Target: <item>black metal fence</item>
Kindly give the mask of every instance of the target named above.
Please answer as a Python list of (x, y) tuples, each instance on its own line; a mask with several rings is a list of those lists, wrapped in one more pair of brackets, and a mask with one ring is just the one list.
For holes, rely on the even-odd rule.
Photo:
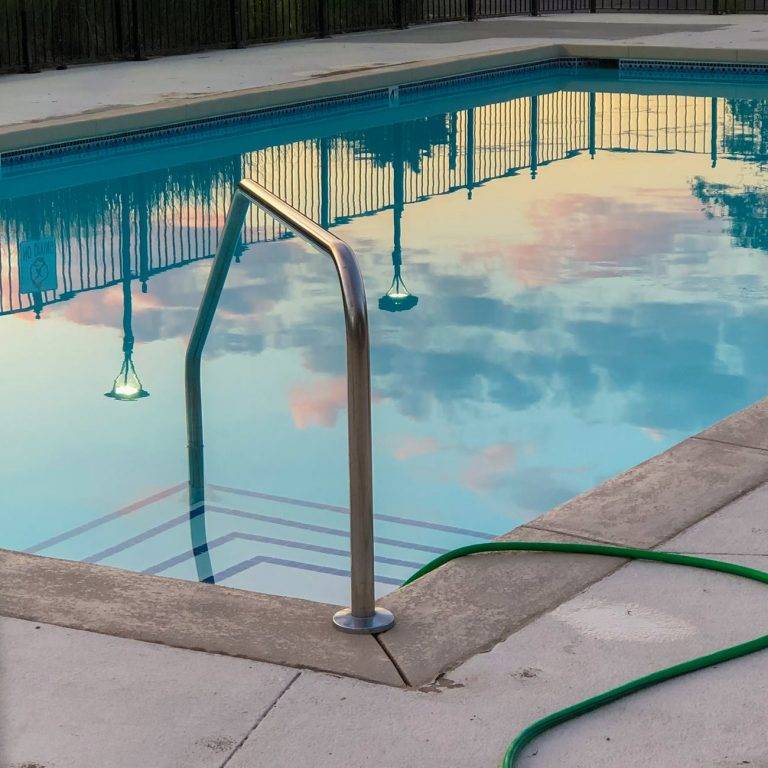
[(137, 59), (209, 49), (245, 46), (264, 42), (326, 36), (333, 34), (437, 22), (547, 13), (629, 11), (716, 13), (768, 12), (768, 0), (0, 0), (0, 72), (29, 71), (80, 63), (125, 59)]

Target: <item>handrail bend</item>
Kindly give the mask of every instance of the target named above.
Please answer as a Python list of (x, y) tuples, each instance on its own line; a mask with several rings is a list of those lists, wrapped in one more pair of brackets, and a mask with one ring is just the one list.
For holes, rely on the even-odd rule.
[(351, 607), (338, 612), (333, 619), (337, 628), (354, 633), (378, 633), (390, 628), (395, 622), (390, 612), (375, 605), (374, 574), (370, 363), (367, 305), (363, 279), (354, 251), (345, 243), (254, 181), (243, 179), (234, 195), (186, 352), (185, 367), (185, 382), (190, 481), (190, 506), (193, 511), (204, 503), (203, 431), (201, 395), (201, 361), (203, 351), (250, 204), (255, 204), (314, 246), (326, 253), (334, 263), (340, 285), (345, 316), (348, 395), (348, 432), (350, 496)]

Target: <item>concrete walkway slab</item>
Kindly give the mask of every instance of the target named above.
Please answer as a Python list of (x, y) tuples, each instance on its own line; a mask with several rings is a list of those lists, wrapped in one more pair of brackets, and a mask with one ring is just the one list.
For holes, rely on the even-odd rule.
[(299, 673), (291, 669), (243, 660), (202, 654), (3, 617), (0, 621), (0, 668), (3, 674), (0, 689), (0, 764), (5, 768), (22, 766), (44, 768), (180, 768), (218, 768), (238, 746)]
[[(491, 768), (498, 765), (509, 739), (534, 719), (647, 672), (765, 633), (766, 587), (717, 574), (649, 563), (637, 563), (627, 566), (516, 633), (487, 653), (475, 656), (424, 692), (384, 690), (367, 684), (320, 675), (302, 675), (233, 757), (230, 768), (280, 768), (311, 763), (315, 768), (376, 765), (392, 768)], [(534, 743), (522, 765), (543, 768), (575, 767), (713, 766), (762, 765), (768, 754), (764, 733), (768, 706), (762, 694), (768, 681), (768, 652), (647, 691), (550, 733)], [(741, 558), (745, 564), (761, 567), (767, 558)]]
[(768, 486), (763, 485), (685, 531), (659, 548), (664, 550), (688, 553), (704, 554), (723, 559), (736, 555), (759, 555), (768, 556)]
[[(34, 764), (55, 768), (110, 766), (226, 766), (230, 768), (331, 768), (373, 765), (389, 768), (494, 768), (511, 738), (532, 720), (625, 681), (678, 661), (765, 634), (766, 586), (725, 575), (642, 561), (623, 567), (547, 613), (534, 619), (487, 652), (478, 654), (422, 690), (407, 690), (309, 671), (287, 670), (247, 661), (168, 648), (13, 620), (0, 621), (0, 647), (3, 768)], [(765, 765), (768, 754), (763, 725), (768, 717), (768, 653), (764, 652), (650, 689), (547, 734), (533, 743), (522, 767), (638, 768), (648, 765), (683, 767)], [(691, 529), (701, 549), (742, 547), (741, 533), (768, 494), (767, 483)], [(768, 556), (736, 554), (724, 558), (762, 569), (768, 568)], [(513, 612), (515, 580), (492, 587), (503, 591)], [(682, 548), (687, 532), (669, 544)], [(488, 561), (489, 556), (476, 556), (466, 563)], [(540, 537), (541, 531), (514, 534)]]

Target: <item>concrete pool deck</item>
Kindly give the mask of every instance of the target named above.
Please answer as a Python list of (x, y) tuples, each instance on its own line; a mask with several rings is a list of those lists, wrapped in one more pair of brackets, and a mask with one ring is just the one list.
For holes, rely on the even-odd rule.
[[(330, 627), (328, 606), (0, 551), (0, 746), (0, 766), (78, 766), (339, 766), (496, 766), (510, 737), (534, 718), (625, 680), (691, 656), (764, 633), (764, 590), (725, 576), (591, 557), (521, 553), (483, 556), (459, 561), (382, 601), (397, 613), (398, 626), (380, 639), (344, 637)], [(564, 16), (388, 31), (135, 63), (127, 62), (0, 78), (0, 148), (113, 130), (113, 126), (256, 103), (279, 91), (286, 98), (321, 89), (357, 89), (367, 80), (466, 70), (480, 62), (534, 60), (551, 51), (597, 56), (768, 62), (768, 17)], [(768, 401), (761, 402), (509, 534), (513, 538), (595, 541), (705, 553), (768, 569)], [(764, 736), (768, 655), (762, 653), (643, 693), (550, 734), (533, 745), (528, 765), (767, 765), (768, 751)]]
[(240, 50), (211, 51), (139, 62), (119, 62), (73, 67), (65, 71), (46, 70), (40, 73), (0, 76), (0, 153), (52, 143), (147, 128), (378, 87), (563, 56), (768, 63), (768, 25), (763, 15), (736, 15), (564, 14), (536, 18), (518, 17), (412, 27), (406, 30), (386, 30), (259, 46)]

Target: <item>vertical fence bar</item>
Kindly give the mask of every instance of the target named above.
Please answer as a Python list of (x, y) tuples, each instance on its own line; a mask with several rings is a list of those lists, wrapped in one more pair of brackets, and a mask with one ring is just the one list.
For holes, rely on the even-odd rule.
[(468, 199), (471, 201), (475, 184), (475, 110), (476, 108), (472, 107), (467, 110), (466, 117), (466, 186)]
[(530, 134), (529, 138), (530, 160), (530, 172), (532, 180), (536, 178), (538, 169), (538, 95), (530, 97), (530, 126), (529, 130)]
[(320, 225), (325, 229), (330, 228), (330, 211), (329, 207), (330, 193), (330, 138), (324, 137), (319, 140), (320, 158)]
[(596, 96), (595, 92), (589, 92), (589, 123), (588, 127), (589, 135), (588, 141), (589, 143), (589, 153), (592, 158), (594, 158), (596, 153)]
[(711, 162), (712, 168), (715, 168), (717, 164), (718, 154), (718, 110), (717, 97), (712, 97), (711, 102), (711, 148), (710, 146)]
[(65, 14), (64, 13), (64, 0), (58, 0), (57, 10), (56, 51), (56, 70), (63, 70), (67, 69), (65, 48), (64, 29)]
[(331, 0), (317, 0), (317, 24), (318, 32), (317, 36), (320, 38), (328, 37), (329, 31), (329, 12), (328, 4)]
[(530, 0), (530, 15), (535, 17), (539, 15), (539, 0)]
[(116, 43), (116, 52), (119, 58), (125, 58), (127, 49), (126, 39), (129, 27), (125, 3), (125, 0), (115, 0), (115, 7), (114, 11), (115, 17)]
[(143, 0), (131, 0), (133, 57), (137, 61), (142, 61), (146, 60), (145, 48), (143, 30)]
[(239, 49), (244, 47), (244, 43), (242, 37), (241, 8), (241, 0), (230, 0), (231, 27), (232, 43), (234, 48)]
[(589, 0), (589, 12), (592, 13), (596, 13), (597, 11), (597, 0)]
[(34, 40), (35, 32), (30, 3), (25, 0), (21, 0), (21, 21), (22, 47), (25, 71), (28, 73), (36, 73), (41, 70), (37, 62), (36, 47)]
[(477, 0), (466, 0), (466, 11), (467, 21), (473, 22), (477, 20)]
[(714, 15), (718, 15), (721, 13), (719, 5), (719, 0), (713, 0), (712, 5), (712, 14)]
[(395, 22), (396, 27), (400, 29), (404, 29), (408, 27), (409, 21), (407, 11), (407, 0), (394, 0)]

